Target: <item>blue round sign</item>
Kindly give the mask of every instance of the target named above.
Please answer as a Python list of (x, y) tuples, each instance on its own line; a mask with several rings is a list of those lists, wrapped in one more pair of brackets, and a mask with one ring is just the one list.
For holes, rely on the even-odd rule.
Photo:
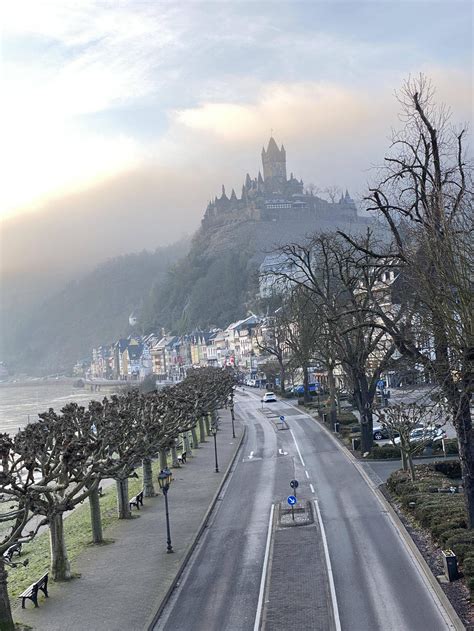
[(281, 421), (284, 421), (285, 420), (285, 416), (283, 415), (282, 415), (279, 417)]
[(289, 495), (287, 499), (288, 504), (291, 506), (295, 505), (297, 502), (297, 498), (293, 495)]

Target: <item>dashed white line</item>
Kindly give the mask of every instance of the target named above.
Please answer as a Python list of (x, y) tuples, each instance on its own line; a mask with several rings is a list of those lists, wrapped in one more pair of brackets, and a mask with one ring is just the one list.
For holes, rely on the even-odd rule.
[(307, 478), (308, 480), (309, 478), (310, 477), (308, 472), (309, 471), (305, 470), (305, 474)]
[(274, 505), (272, 504), (270, 513), (267, 536), (265, 552), (264, 556), (264, 560), (262, 568), (262, 574), (261, 578), (259, 595), (255, 620), (254, 627), (254, 631), (259, 631), (262, 611), (267, 569), (270, 549), (271, 536), (272, 532), (273, 515), (274, 509)]
[(300, 450), (293, 432), (294, 431), (290, 429), (290, 432), (293, 438), (298, 454), (302, 465), (305, 466), (305, 463), (302, 457)]
[(326, 535), (318, 502), (315, 498), (314, 502), (318, 519), (324, 551), (328, 575), (331, 598), (336, 631), (341, 631), (341, 625), (340, 620), (337, 600), (332, 569)]
[(252, 459), (253, 457), (254, 451), (251, 451), (249, 457), (249, 459)]
[(315, 492), (314, 488), (312, 484), (310, 484), (310, 488), (312, 493), (314, 494)]

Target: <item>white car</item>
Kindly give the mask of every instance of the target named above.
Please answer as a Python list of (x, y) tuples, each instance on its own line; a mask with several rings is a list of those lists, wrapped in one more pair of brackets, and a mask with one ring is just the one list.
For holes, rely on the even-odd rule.
[[(441, 440), (446, 437), (446, 432), (444, 429), (435, 427), (420, 427), (416, 428), (410, 432), (410, 442), (431, 441), (435, 442)], [(400, 438), (398, 437), (394, 439), (394, 444), (400, 444)]]
[(274, 393), (272, 392), (266, 392), (261, 400), (262, 403), (275, 402), (277, 402), (277, 399)]

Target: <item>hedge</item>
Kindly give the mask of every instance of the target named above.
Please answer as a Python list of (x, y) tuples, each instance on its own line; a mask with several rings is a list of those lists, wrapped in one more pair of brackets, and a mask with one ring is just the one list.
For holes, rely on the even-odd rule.
[(383, 445), (374, 445), (371, 453), (366, 457), (369, 459), (401, 459), (401, 453), (399, 448), (393, 445), (389, 444)]
[(467, 530), (467, 518), (463, 494), (438, 493), (438, 489), (451, 486), (454, 479), (459, 479), (461, 474), (460, 463), (456, 461), (442, 461), (429, 464), (416, 466), (417, 478), (414, 483), (410, 481), (409, 473), (402, 471), (396, 471), (389, 476), (386, 485), (389, 491), (398, 499), (403, 510), (410, 512), (421, 526), (427, 529), (433, 537), (443, 549), (451, 549), (456, 555), (471, 593), (471, 599), (474, 599), (474, 530)]
[(451, 479), (461, 479), (462, 475), (461, 469), (461, 465), (460, 461), (442, 461), (434, 463), (434, 470), (446, 476)]

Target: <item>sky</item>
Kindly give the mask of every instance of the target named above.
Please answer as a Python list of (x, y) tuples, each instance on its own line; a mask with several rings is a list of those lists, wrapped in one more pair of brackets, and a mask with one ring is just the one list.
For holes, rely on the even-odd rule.
[(260, 150), (271, 134), (286, 147), (288, 171), (321, 189), (334, 184), (349, 189), (354, 198), (362, 196), (375, 166), (381, 163), (388, 146), (391, 129), (400, 125), (394, 93), (408, 76), (422, 72), (431, 77), (439, 99), (450, 105), (454, 120), (462, 124), (472, 120), (473, 23), (472, 4), (464, 1), (322, 2), (313, 1), (247, 2), (40, 0), (2, 2), (1, 75), (1, 154), (0, 259), (3, 272), (23, 274), (34, 265), (37, 270), (85, 268), (114, 255), (169, 243), (197, 229), (208, 200), (219, 193), (222, 184), (239, 192), (247, 170), (254, 176), (260, 167)]

